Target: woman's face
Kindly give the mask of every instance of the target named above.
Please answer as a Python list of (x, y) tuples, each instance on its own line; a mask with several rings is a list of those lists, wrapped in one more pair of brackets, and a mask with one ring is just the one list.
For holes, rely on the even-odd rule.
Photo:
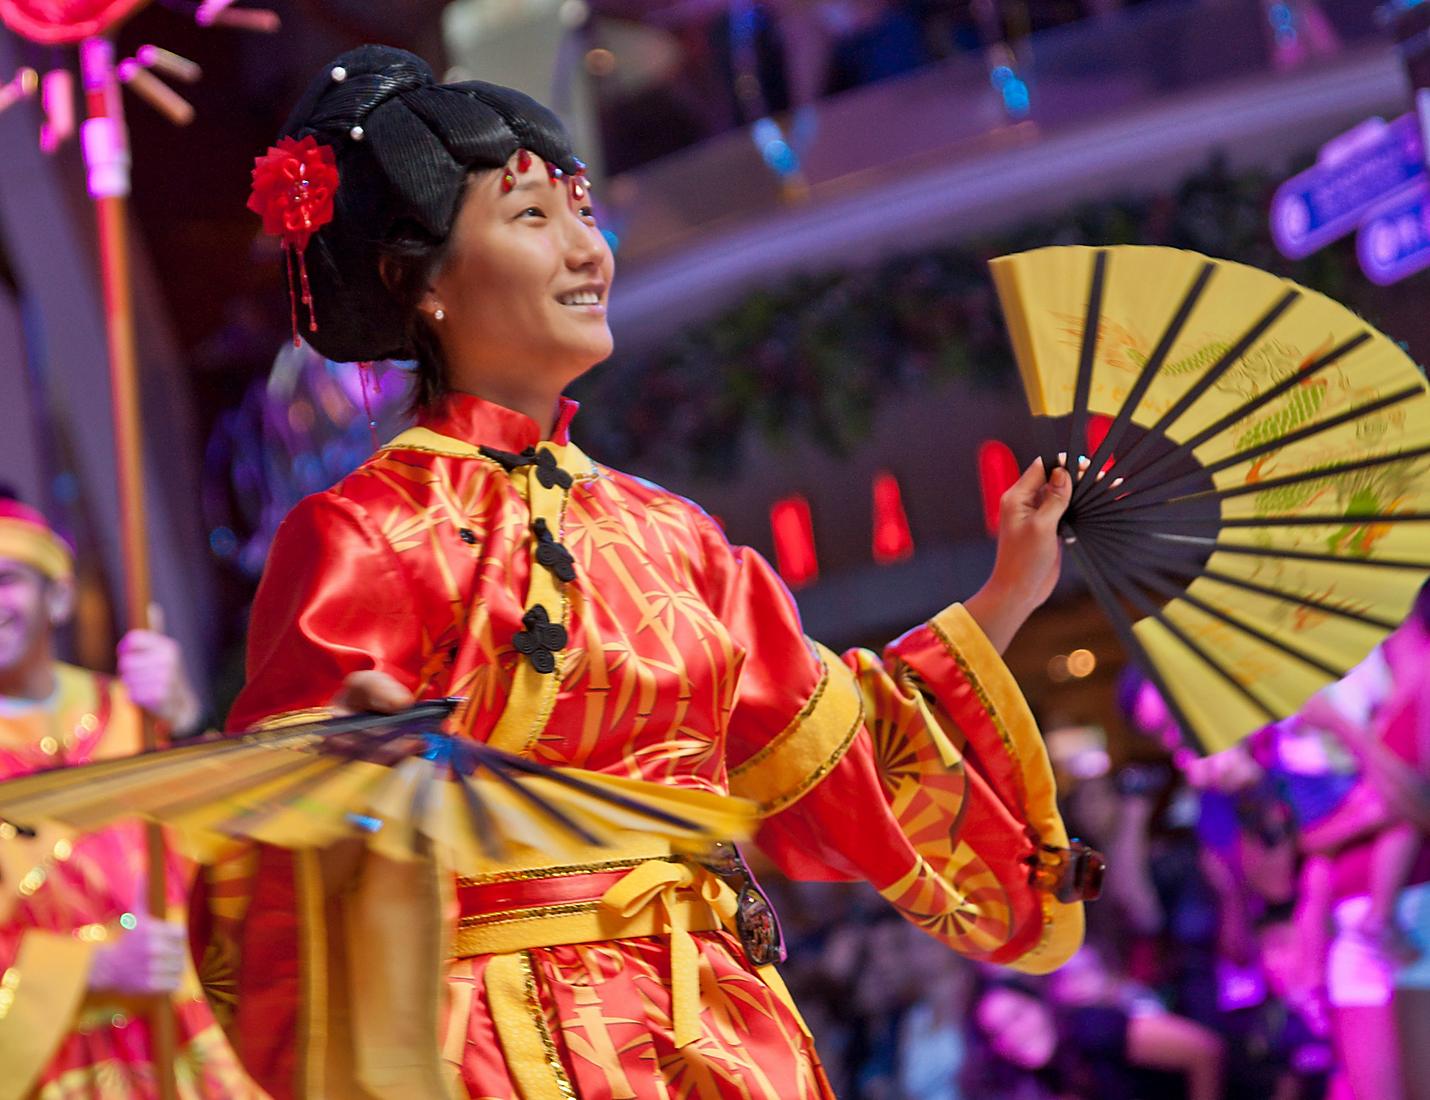
[[(606, 308), (614, 272), (613, 254), (595, 222), (589, 192), (578, 195), (568, 176), (553, 182), (543, 161), (532, 155), (522, 171), (515, 155), (505, 170), (472, 174), (453, 229), (447, 255), (423, 304), (444, 351), (450, 386), (507, 404), (523, 395), (554, 395), (613, 351)], [(507, 172), (515, 182), (508, 190), (502, 183)], [(431, 316), (439, 307), (445, 316), (439, 321)]]
[(979, 1000), (975, 1010), (975, 1022), (987, 1037), (994, 1053), (1004, 1060), (1022, 1069), (1033, 1071), (1041, 1069), (1052, 1060), (1057, 1041), (1054, 1022), (1048, 1009), (1037, 999), (1013, 989), (996, 987), (987, 991)]

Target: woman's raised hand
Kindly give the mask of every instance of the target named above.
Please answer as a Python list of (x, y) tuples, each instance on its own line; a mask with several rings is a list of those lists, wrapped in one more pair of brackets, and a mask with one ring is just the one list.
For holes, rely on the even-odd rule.
[(1068, 471), (1060, 466), (1047, 477), (1042, 459), (1034, 461), (1001, 499), (997, 554), (990, 579), (964, 606), (1001, 654), (1028, 616), (1050, 596), (1059, 579), (1061, 564), (1061, 546), (1056, 528), (1071, 499), (1072, 479)]

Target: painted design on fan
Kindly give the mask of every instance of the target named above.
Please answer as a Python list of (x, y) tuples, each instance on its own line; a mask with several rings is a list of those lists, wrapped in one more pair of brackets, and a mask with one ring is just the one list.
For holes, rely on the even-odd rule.
[[(1185, 356), (1164, 364), (1158, 374), (1174, 377), (1190, 374), (1199, 374), (1219, 360), (1229, 348), (1229, 344), (1223, 341), (1213, 341), (1195, 349)], [(1127, 348), (1125, 354), (1138, 372), (1144, 369), (1151, 354), (1138, 348)]]
[[(1328, 385), (1326, 379), (1317, 377), (1305, 381), (1296, 386), (1279, 403), (1275, 411), (1255, 421), (1239, 435), (1233, 446), (1234, 451), (1239, 452), (1262, 446), (1284, 437), (1314, 420), (1325, 404)], [(1279, 448), (1261, 456), (1253, 462), (1245, 477), (1245, 482), (1251, 484), (1261, 480), (1266, 467), (1280, 452)]]
[[(1334, 339), (1329, 336), (1317, 347), (1305, 355), (1298, 346), (1274, 339), (1263, 341), (1234, 363), (1214, 384), (1213, 390), (1250, 400), (1293, 373), (1304, 370), (1334, 346)], [(1099, 322), (1098, 355), (1099, 364), (1133, 375), (1141, 374), (1150, 359), (1153, 342), (1140, 336), (1132, 325), (1106, 316)], [(1191, 349), (1166, 362), (1158, 372), (1158, 379), (1192, 379), (1214, 366), (1232, 346), (1227, 340), (1205, 335), (1191, 340)], [(1289, 431), (1310, 419), (1320, 407), (1305, 409), (1307, 402), (1317, 400), (1296, 391), (1283, 400), (1287, 407), (1261, 421), (1262, 438), (1272, 438), (1276, 432), (1278, 415), (1293, 422), (1281, 431)], [(1073, 350), (1080, 349), (1085, 328), (1083, 316), (1055, 312), (1063, 344)], [(1157, 415), (1169, 408), (1175, 397), (1171, 394), (1158, 395), (1155, 387), (1143, 400), (1144, 411)], [(1124, 401), (1130, 388), (1099, 379), (1098, 386), (1109, 391), (1114, 408)], [(1306, 384), (1319, 387), (1323, 399), (1327, 375), (1320, 375)], [(1076, 378), (1069, 374), (1064, 389), (1071, 395)], [(1344, 376), (1337, 372), (1342, 389)], [(1252, 446), (1258, 439), (1238, 446)]]
[(1318, 346), (1304, 355), (1299, 346), (1277, 339), (1268, 339), (1256, 345), (1245, 355), (1236, 361), (1216, 383), (1215, 388), (1221, 392), (1233, 394), (1245, 400), (1250, 400), (1290, 376), (1306, 369), (1334, 346), (1334, 340), (1329, 337)]
[(1276, 674), (1276, 661), (1262, 654), (1260, 644), (1253, 641), (1248, 648), (1248, 637), (1241, 631), (1196, 609), (1187, 606), (1188, 615), (1195, 616), (1178, 622), (1178, 626), (1205, 651), (1214, 654), (1236, 654), (1236, 660), (1224, 662), (1226, 674), (1244, 687), (1253, 688)]
[(1246, 575), (1247, 579), (1284, 592), (1284, 599), (1275, 602), (1263, 613), (1268, 624), (1298, 634), (1307, 633), (1336, 618), (1331, 611), (1297, 602), (1303, 600), (1313, 600), (1327, 607), (1362, 615), (1375, 614), (1375, 602), (1340, 593), (1340, 581), (1325, 581), (1316, 571), (1307, 569), (1303, 564), (1282, 560), (1262, 558), (1255, 561)]
[[(1277, 606), (1275, 618), (1285, 620), (1288, 627), (1295, 633), (1305, 633), (1332, 619), (1332, 612), (1304, 604), (1291, 605), (1283, 603)], [(1368, 615), (1375, 611), (1375, 605), (1369, 601), (1359, 600), (1336, 596), (1337, 585), (1332, 582), (1320, 590), (1309, 594), (1310, 598), (1339, 609), (1357, 614)], [(1293, 593), (1291, 598), (1302, 598), (1300, 593)]]
[[(1259, 533), (1253, 541), (1261, 545), (1286, 549), (1309, 545), (1343, 557), (1365, 559), (1373, 557), (1377, 544), (1392, 532), (1394, 523), (1378, 522), (1368, 517), (1393, 515), (1413, 504), (1416, 490), (1430, 471), (1430, 459), (1409, 459), (1263, 491), (1252, 497), (1255, 516), (1293, 516), (1314, 512), (1338, 515), (1347, 521), (1326, 534), (1326, 527), (1288, 529), (1273, 537), (1270, 532)], [(1332, 466), (1335, 460), (1324, 460), (1321, 465)]]

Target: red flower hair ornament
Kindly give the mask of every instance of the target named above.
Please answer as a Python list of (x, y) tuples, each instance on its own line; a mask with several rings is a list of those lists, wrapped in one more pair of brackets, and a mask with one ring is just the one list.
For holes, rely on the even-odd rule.
[(309, 331), (317, 331), (304, 253), (313, 235), (333, 220), (335, 196), (339, 183), (334, 149), (309, 135), (299, 139), (285, 137), (256, 160), (252, 174), (252, 192), (246, 206), (262, 218), (264, 232), (280, 239), (284, 250), (290, 297), (290, 309), (295, 345), (299, 344), (296, 296), (293, 283), (293, 255), (297, 256), (302, 302), (308, 309)]

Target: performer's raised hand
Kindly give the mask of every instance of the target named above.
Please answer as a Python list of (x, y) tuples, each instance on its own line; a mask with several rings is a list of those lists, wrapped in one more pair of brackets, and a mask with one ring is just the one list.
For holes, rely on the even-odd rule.
[(118, 647), (118, 674), (128, 693), (136, 704), (177, 732), (191, 732), (202, 718), (202, 707), (186, 673), (179, 643), (164, 633), (164, 621), (161, 609), (154, 605), (150, 610), (151, 629), (135, 629), (125, 634)]
[(177, 989), (181, 981), (188, 952), (187, 936), (182, 926), (157, 919), (144, 913), (137, 913), (135, 928), (119, 934), (96, 951), (88, 984), (91, 990), (139, 995), (169, 993)]
[(1244, 746), (1237, 745), (1228, 749), (1202, 757), (1191, 756), (1177, 761), (1191, 786), (1199, 790), (1210, 790), (1232, 795), (1255, 786), (1264, 776), (1263, 770)]
[(964, 604), (998, 651), (1002, 653), (1030, 613), (1051, 595), (1061, 572), (1061, 546), (1056, 528), (1071, 498), (1073, 480), (1066, 469), (1058, 466), (1048, 477), (1041, 459), (1034, 461), (1001, 498), (997, 555), (991, 576), (982, 589)]
[(415, 696), (391, 676), (377, 670), (365, 670), (350, 674), (345, 680), (343, 687), (333, 701), (333, 706), (338, 712), (348, 714), (363, 712), (390, 714), (405, 710), (415, 704)]

